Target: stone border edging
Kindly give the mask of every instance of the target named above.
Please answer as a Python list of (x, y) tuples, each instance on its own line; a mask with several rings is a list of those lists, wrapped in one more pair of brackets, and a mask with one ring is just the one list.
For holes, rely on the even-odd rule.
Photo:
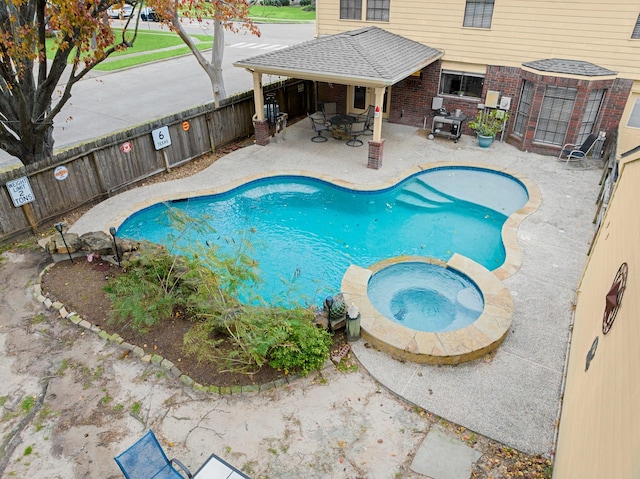
[(41, 303), (48, 309), (54, 309), (58, 311), (60, 318), (68, 320), (75, 325), (96, 334), (106, 341), (114, 343), (122, 348), (135, 354), (141, 361), (155, 365), (170, 373), (184, 385), (192, 387), (196, 391), (223, 395), (227, 394), (231, 395), (236, 394), (261, 392), (290, 384), (291, 380), (301, 378), (298, 374), (287, 376), (267, 383), (243, 386), (205, 386), (198, 383), (178, 369), (173, 362), (157, 354), (148, 354), (140, 347), (127, 342), (116, 333), (110, 334), (105, 330), (84, 320), (75, 312), (68, 312), (64, 304), (46, 297), (42, 293), (41, 281), (44, 274), (56, 264), (50, 262), (39, 274), (37, 283), (33, 285), (33, 296), (35, 300)]

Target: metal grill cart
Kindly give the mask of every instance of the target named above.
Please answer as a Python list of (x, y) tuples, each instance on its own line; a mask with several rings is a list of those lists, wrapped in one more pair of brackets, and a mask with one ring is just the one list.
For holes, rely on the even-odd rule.
[(446, 115), (435, 115), (432, 122), (431, 134), (435, 136), (439, 136), (452, 139), (457, 143), (462, 133), (463, 123), (467, 120), (467, 116), (458, 111), (454, 113)]

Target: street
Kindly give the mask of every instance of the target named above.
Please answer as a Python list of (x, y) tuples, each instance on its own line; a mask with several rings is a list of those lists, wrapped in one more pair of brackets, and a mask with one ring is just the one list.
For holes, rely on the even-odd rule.
[[(91, 139), (99, 137), (202, 104), (212, 101), (213, 97), (209, 78), (192, 55), (156, 62), (114, 72), (92, 71), (72, 88), (72, 97), (56, 118), (54, 131), (55, 149), (66, 147)], [(225, 49), (223, 63), (223, 71), (227, 96), (252, 89), (252, 76), (242, 69), (233, 67), (233, 62), (312, 39), (315, 33), (315, 23), (301, 24), (260, 24), (261, 37), (257, 37), (244, 32), (236, 33), (225, 31)], [(5, 170), (18, 161), (0, 150), (0, 171)], [(212, 34), (211, 30), (195, 25), (189, 28), (195, 33)], [(159, 29), (160, 25), (150, 22), (141, 22), (140, 29)], [(265, 84), (271, 80), (265, 77)], [(210, 55), (208, 50), (204, 56)]]

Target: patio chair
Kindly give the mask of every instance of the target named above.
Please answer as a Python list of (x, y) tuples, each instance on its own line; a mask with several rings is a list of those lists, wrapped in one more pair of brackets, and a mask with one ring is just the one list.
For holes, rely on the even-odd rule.
[(332, 116), (338, 115), (337, 103), (335, 102), (323, 102), (322, 105), (322, 110), (324, 114), (325, 118), (325, 120), (329, 120)]
[(369, 105), (369, 106), (365, 113), (357, 115), (357, 121), (364, 121), (365, 125), (364, 130), (366, 134), (373, 134), (373, 125), (375, 109), (375, 105)]
[(351, 135), (351, 139), (346, 142), (347, 145), (353, 147), (358, 147), (363, 145), (363, 141), (357, 138), (359, 136), (365, 134), (366, 130), (365, 122), (361, 121), (357, 121), (353, 123), (352, 122), (350, 131)]
[[(125, 451), (114, 458), (124, 475), (126, 479), (181, 479), (193, 477), (189, 469), (176, 459), (169, 460), (163, 450), (153, 432), (150, 429), (143, 437)], [(174, 465), (178, 466), (182, 471), (180, 472), (174, 468)]]
[(316, 142), (326, 142), (329, 138), (322, 136), (322, 131), (329, 131), (331, 127), (327, 125), (325, 121), (315, 118), (307, 113), (307, 115), (311, 121), (312, 127), (316, 135), (311, 138), (311, 141)]
[(565, 144), (560, 153), (558, 159), (561, 160), (566, 160), (566, 165), (571, 161), (576, 161), (581, 163), (584, 158), (589, 155), (597, 139), (596, 135), (592, 133), (585, 140), (581, 145), (575, 144)]

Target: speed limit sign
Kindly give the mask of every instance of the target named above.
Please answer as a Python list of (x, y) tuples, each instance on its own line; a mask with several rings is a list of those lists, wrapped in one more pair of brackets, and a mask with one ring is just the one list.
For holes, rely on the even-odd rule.
[(155, 149), (158, 150), (165, 148), (171, 145), (171, 141), (168, 126), (163, 127), (159, 128), (152, 131), (152, 135), (154, 143)]

